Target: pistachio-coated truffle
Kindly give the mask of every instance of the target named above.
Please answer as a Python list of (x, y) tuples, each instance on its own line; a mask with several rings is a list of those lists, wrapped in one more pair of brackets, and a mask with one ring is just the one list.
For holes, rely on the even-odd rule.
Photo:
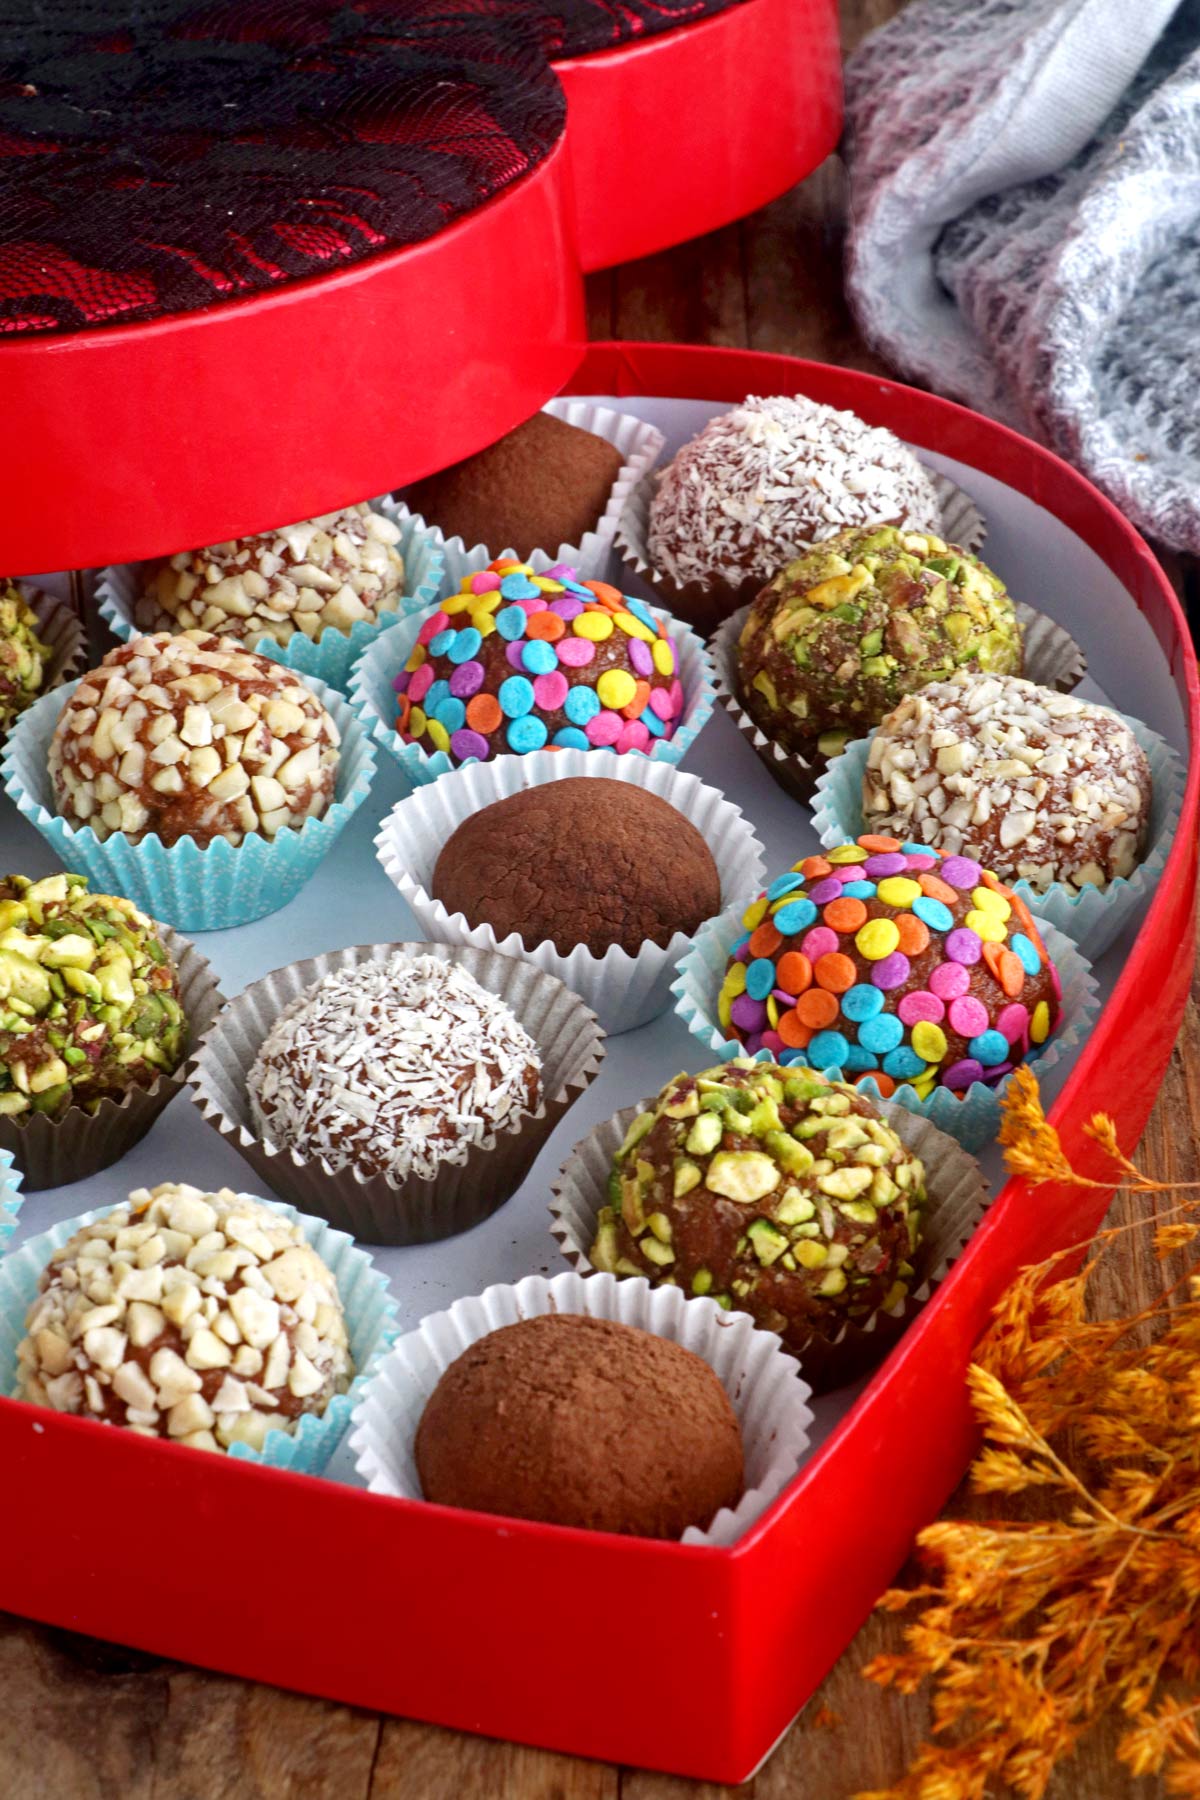
[(799, 1065), (788, 1067), (739, 1059), (694, 1075), (679, 1075), (663, 1089), (652, 1109), (635, 1118), (613, 1163), (610, 1204), (601, 1210), (591, 1261), (597, 1269), (676, 1284), (690, 1294), (708, 1294), (724, 1307), (746, 1311), (798, 1355), (814, 1334), (833, 1339), (847, 1320), (861, 1322), (881, 1306), (895, 1304), (907, 1292), (925, 1190), (924, 1168), (865, 1095)]
[(15, 719), (41, 692), (46, 670), (52, 656), (52, 649), (38, 638), (38, 619), (13, 582), (0, 581), (0, 733), (7, 732)]
[(0, 881), (0, 1115), (19, 1117), (34, 1112), (58, 1117), (74, 1104), (93, 1112), (106, 1095), (118, 1100), (133, 1087), (146, 1087), (177, 1068), (187, 1049), (188, 1032), (176, 968), (154, 922), (123, 898), (89, 892), (84, 876), (60, 873), (35, 882), (14, 874)]
[(764, 734), (786, 749), (832, 754), (879, 722), (903, 696), (965, 668), (1006, 675), (1022, 672), (1021, 635), (1013, 604), (1000, 579), (975, 556), (929, 533), (882, 526), (846, 530), (812, 548), (785, 568), (755, 599), (738, 642), (741, 699)]

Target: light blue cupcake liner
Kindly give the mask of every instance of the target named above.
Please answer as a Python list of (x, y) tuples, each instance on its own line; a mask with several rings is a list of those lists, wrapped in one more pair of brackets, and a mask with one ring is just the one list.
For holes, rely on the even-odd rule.
[[(297, 630), (285, 646), (266, 636), (247, 647), (310, 678), (318, 678), (345, 693), (353, 665), (369, 647), (409, 612), (427, 609), (438, 596), (443, 581), (444, 555), (437, 542), (419, 518), (397, 508), (389, 498), (370, 502), (374, 510), (387, 514), (402, 531), (398, 547), (405, 563), (405, 589), (397, 611), (385, 614), (375, 622), (357, 621), (348, 632), (328, 628), (316, 642)], [(99, 611), (117, 638), (127, 642), (140, 628), (134, 623), (133, 610), (141, 591), (146, 564), (114, 565), (102, 570), (94, 593)], [(174, 630), (174, 622), (165, 617), (159, 629)]]
[[(350, 703), (376, 742), (388, 752), (414, 787), (427, 784), (458, 766), (445, 751), (426, 752), (420, 745), (404, 743), (394, 725), (398, 703), (392, 681), (403, 671), (428, 611), (421, 615), (409, 614), (358, 659), (349, 682)], [(714, 670), (706, 646), (690, 627), (657, 607), (656, 614), (663, 621), (676, 650), (685, 700), (684, 716), (671, 740), (657, 739), (648, 755), (651, 761), (679, 764), (712, 714), (715, 699)]]
[[(1156, 733), (1136, 718), (1117, 714), (1130, 729), (1149, 759), (1153, 790), (1148, 852), (1130, 878), (1117, 877), (1104, 891), (1091, 885), (1078, 892), (1057, 881), (1040, 893), (1025, 879), (1007, 883), (1023, 898), (1034, 913), (1071, 939), (1092, 962), (1099, 958), (1130, 920), (1145, 910), (1161, 876), (1179, 821), (1186, 774), (1178, 754)], [(878, 826), (863, 820), (861, 795), (872, 734), (852, 742), (822, 771), (813, 796), (813, 822), (823, 847), (832, 848)]]
[[(301, 1226), (305, 1238), (334, 1275), (344, 1310), (356, 1375), (347, 1393), (333, 1397), (323, 1415), (303, 1414), (295, 1432), (270, 1431), (260, 1452), (240, 1443), (224, 1452), (230, 1457), (317, 1476), (325, 1471), (380, 1360), (397, 1335), (396, 1303), (372, 1258), (347, 1234), (333, 1229), (326, 1221), (303, 1214), (290, 1205), (258, 1196), (248, 1196)], [(0, 1394), (14, 1396), (17, 1382), (17, 1348), (25, 1333), (24, 1322), (48, 1261), (77, 1231), (115, 1210), (110, 1207), (91, 1211), (55, 1226), (0, 1258)]]
[(15, 1230), (18, 1214), (24, 1198), (19, 1191), (23, 1178), (22, 1172), (15, 1165), (13, 1152), (0, 1148), (0, 1253)]
[[(678, 976), (671, 989), (676, 996), (675, 1010), (707, 1054), (723, 1062), (749, 1054), (737, 1040), (727, 1037), (717, 1017), (717, 998), (729, 957), (744, 928), (737, 917), (726, 915), (705, 923), (697, 934), (692, 947), (678, 965)], [(1040, 918), (1035, 919), (1048, 952), (1058, 970), (1063, 990), (1058, 1028), (1030, 1061), (1039, 1075), (1047, 1073), (1066, 1056), (1074, 1053), (1089, 1033), (1099, 1010), (1098, 988), (1089, 965), (1074, 943)], [(1007, 1075), (994, 1087), (974, 1082), (961, 1099), (945, 1088), (936, 1088), (922, 1101), (909, 1083), (898, 1084), (890, 1099), (929, 1120), (972, 1152), (981, 1149), (996, 1136), (1001, 1119), (1000, 1100), (1011, 1078)], [(881, 1098), (877, 1084), (868, 1074), (858, 1084), (873, 1099)], [(832, 1068), (821, 1071), (832, 1080), (855, 1080), (855, 1074)], [(762, 1048), (755, 1056), (756, 1061), (774, 1061), (771, 1051)]]
[(327, 855), (369, 791), (377, 764), (370, 740), (344, 696), (314, 677), (305, 682), (333, 717), (343, 740), (333, 802), (323, 817), (307, 819), (300, 830), (282, 830), (273, 840), (250, 833), (238, 847), (221, 838), (202, 848), (187, 838), (168, 848), (154, 834), (135, 844), (119, 832), (101, 842), (90, 827), (73, 827), (56, 815), (48, 764), (50, 742), (61, 711), (79, 685), (76, 681), (43, 696), (19, 718), (0, 759), (0, 777), (18, 808), (42, 834), (67, 869), (86, 875), (97, 889), (125, 896), (154, 918), (185, 930), (204, 931), (240, 926), (279, 910), (295, 897)]

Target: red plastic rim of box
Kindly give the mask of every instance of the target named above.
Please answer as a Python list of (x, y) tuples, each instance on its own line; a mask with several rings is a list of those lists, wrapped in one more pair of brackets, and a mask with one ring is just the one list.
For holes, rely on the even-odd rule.
[(834, 148), (842, 119), (836, 0), (743, 0), (710, 18), (626, 46), (555, 64), (569, 101), (566, 137), (538, 168), (469, 216), (422, 243), (267, 293), (152, 322), (0, 342), (4, 429), (0, 437), (0, 571), (10, 575), (129, 562), (278, 526), (395, 488), (484, 447), (531, 414), (568, 381), (585, 344), (582, 273), (711, 230), (783, 193)]
[[(915, 1529), (934, 1515), (963, 1472), (975, 1438), (961, 1377), (992, 1303), (1020, 1265), (1091, 1235), (1107, 1207), (1108, 1191), (1039, 1188), (1010, 1180), (953, 1272), (828, 1440), (751, 1532), (731, 1551), (683, 1547), (515, 1522), (378, 1496), (326, 1481), (180, 1453), (177, 1448), (0, 1399), (1, 1522), (9, 1552), (0, 1560), (0, 1608), (192, 1662), (375, 1709), (600, 1758), (720, 1781), (743, 1781), (771, 1748), (900, 1567)], [(669, 395), (733, 402), (750, 392), (804, 391), (984, 471), (1036, 501), (1083, 539), (1115, 573), (1152, 628), (1172, 670), (1194, 748), (1200, 719), (1196, 661), (1176, 596), (1147, 546), (1108, 501), (1052, 453), (947, 401), (866, 375), (754, 352), (612, 343), (593, 346), (571, 383), (577, 392)], [(1157, 893), (1125, 968), (1051, 1115), (1075, 1164), (1105, 1175), (1081, 1125), (1098, 1104), (1112, 1112), (1124, 1143), (1139, 1136), (1155, 1098), (1183, 1010), (1193, 965), (1200, 762), (1192, 752), (1179, 830)], [(215, 1599), (208, 1552), (234, 1516), (245, 1541), (270, 1545), (273, 1566), (295, 1570), (297, 1585), (281, 1605), (239, 1605), (234, 1589)], [(128, 1577), (129, 1521), (142, 1519), (198, 1554), (165, 1558), (149, 1584)]]

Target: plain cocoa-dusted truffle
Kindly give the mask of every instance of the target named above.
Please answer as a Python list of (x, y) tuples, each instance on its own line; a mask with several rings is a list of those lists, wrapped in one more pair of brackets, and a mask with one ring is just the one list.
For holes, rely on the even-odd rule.
[(1004, 881), (1024, 880), (1039, 894), (1058, 881), (1076, 890), (1130, 877), (1144, 853), (1151, 817), (1152, 780), (1149, 762), (1129, 724), (1108, 708), (1016, 678), (961, 673), (907, 697), (881, 724), (871, 744), (863, 781), (863, 816), (870, 827), (923, 841), (947, 854), (962, 854), (988, 864)]
[(585, 535), (596, 527), (607, 506), (623, 461), (618, 451), (601, 436), (540, 411), (488, 448), (410, 486), (402, 495), (409, 507), (449, 538), (459, 536), (468, 548), (481, 544), (496, 554), (509, 549), (526, 558), (539, 548), (553, 554), (563, 545), (578, 546)]
[(535, 1521), (659, 1539), (678, 1539), (690, 1526), (705, 1530), (720, 1509), (737, 1505), (745, 1482), (739, 1422), (716, 1374), (701, 1358), (678, 1344), (619, 1322), (575, 1314), (546, 1314), (502, 1328), (475, 1342), (445, 1371), (426, 1406), (416, 1434), (415, 1457), (424, 1496), (432, 1502)]
[(878, 722), (904, 695), (965, 668), (999, 674), (1020, 674), (1023, 642), (1013, 603), (1000, 579), (977, 558), (931, 534), (882, 526), (845, 531), (813, 548), (783, 569), (752, 603), (738, 643), (738, 685), (744, 705), (764, 735), (787, 750), (832, 755)]
[(751, 1314), (757, 1325), (778, 1332), (789, 1349), (800, 1355), (812, 1334), (835, 1338), (847, 1319), (861, 1323), (880, 1306), (894, 1306), (908, 1292), (925, 1193), (924, 1167), (864, 1094), (802, 1066), (784, 1067), (740, 1059), (668, 1082), (652, 1108), (635, 1117), (614, 1160), (611, 1203), (602, 1209), (590, 1258), (594, 1267), (621, 1276), (640, 1276)]
[(220, 837), (236, 845), (249, 833), (270, 837), (325, 814), (334, 796), (340, 740), (337, 724), (309, 687), (283, 666), (248, 651), (234, 640), (191, 631), (138, 636), (109, 652), (98, 667), (84, 676), (63, 708), (50, 746), (49, 765), (58, 813), (74, 827), (90, 826), (101, 841), (118, 830), (134, 843), (154, 833), (167, 847), (186, 837), (202, 847)]
[(398, 952), (383, 963), (371, 960), (327, 973), (283, 1011), (262, 1044), (247, 1079), (254, 1123), (268, 1142), (306, 1157), (322, 1156), (335, 1171), (348, 1167), (365, 1179), (383, 1173), (395, 1180), (433, 1178), (441, 1162), (462, 1163), (469, 1149), (539, 1105), (542, 1063), (535, 1043), (503, 1000), (482, 987), (464, 967), (437, 958)]
[(721, 908), (720, 878), (710, 850), (695, 827), (666, 801), (637, 785), (603, 778), (577, 777), (522, 790), (490, 805), (460, 823), (440, 852), (433, 874), (432, 893), (451, 913), (461, 913), (472, 928), (487, 923), (501, 942), (515, 931), (528, 949), (548, 941), (564, 956), (580, 944), (598, 958), (617, 945), (634, 957), (646, 941), (665, 947), (678, 930), (690, 935)]
[(799, 396), (749, 397), (742, 404), (712, 419), (671, 461), (660, 480), (650, 506), (648, 539), (651, 564), (681, 583), (716, 581), (734, 586), (751, 577), (765, 582), (809, 546), (846, 528), (888, 523), (915, 530), (940, 530), (939, 498), (930, 476), (909, 450), (887, 429), (871, 427), (855, 415)]
[(294, 1433), (303, 1414), (323, 1414), (333, 1396), (346, 1392), (355, 1373), (336, 1278), (304, 1238), (300, 1225), (250, 1197), (169, 1182), (131, 1193), (127, 1202), (81, 1228), (50, 1260), (26, 1319), (26, 1334), (17, 1351), (20, 1398), (209, 1451), (242, 1444), (259, 1451), (271, 1430)]
[(138, 625), (147, 630), (171, 629), (211, 631), (252, 647), (265, 638), (285, 646), (296, 632), (317, 641), (326, 629), (347, 632), (358, 622), (377, 623), (382, 616), (396, 612), (403, 596), (405, 568), (399, 548), (400, 529), (392, 520), (362, 504), (272, 531), (174, 555), (152, 575), (134, 610)]

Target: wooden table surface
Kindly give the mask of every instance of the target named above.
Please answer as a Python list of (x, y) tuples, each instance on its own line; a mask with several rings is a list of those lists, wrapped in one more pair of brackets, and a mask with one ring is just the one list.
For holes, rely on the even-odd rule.
[[(858, 1673), (867, 1659), (900, 1639), (896, 1620), (869, 1621), (769, 1763), (750, 1785), (736, 1790), (586, 1762), (383, 1717), (191, 1669), (0, 1615), (0, 1800), (711, 1800), (733, 1793), (759, 1800), (835, 1800), (897, 1778), (927, 1726), (925, 1700), (881, 1693)], [(844, 187), (840, 165), (833, 159), (795, 192), (740, 224), (661, 255), (590, 278), (589, 319), (592, 336), (710, 343), (801, 355), (860, 368), (882, 368), (858, 338), (843, 301), (839, 274)], [(1141, 1161), (1156, 1176), (1195, 1179), (1200, 1171), (1200, 1015), (1195, 987), (1179, 1042), (1142, 1146)], [(1111, 1762), (1112, 1733), (1102, 1732), (1053, 1784), (1051, 1800), (1154, 1800), (1158, 1784), (1132, 1781)], [(1157, 1290), (1162, 1275), (1147, 1244), (1130, 1241), (1108, 1274), (1112, 1300), (1133, 1309)], [(900, 0), (842, 0), (846, 46), (899, 9)], [(1193, 587), (1194, 573), (1167, 562), (1182, 590)], [(165, 1521), (130, 1521), (154, 1537)]]

